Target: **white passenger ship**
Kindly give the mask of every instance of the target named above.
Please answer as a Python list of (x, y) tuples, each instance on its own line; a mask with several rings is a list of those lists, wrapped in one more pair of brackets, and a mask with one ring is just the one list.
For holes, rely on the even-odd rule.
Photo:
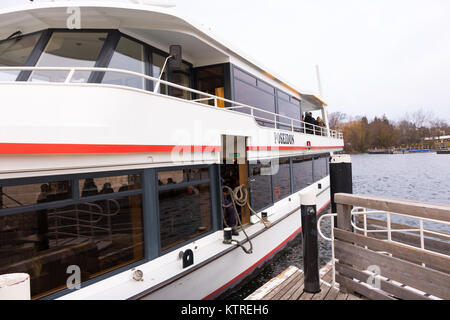
[[(299, 192), (307, 190), (316, 191), (318, 212), (330, 202), (328, 167), (329, 154), (343, 149), (342, 133), (301, 122), (303, 113), (317, 110), (327, 124), (326, 104), (316, 96), (298, 90), (236, 50), (220, 42), (204, 28), (177, 14), (173, 8), (129, 2), (85, 1), (60, 1), (51, 3), (42, 2), (0, 11), (0, 90), (2, 114), (0, 118), (0, 274), (29, 273), (32, 299), (214, 299), (240, 282), (280, 250), (301, 231)], [(249, 191), (248, 201), (255, 214), (247, 206), (237, 207), (242, 226), (231, 244), (224, 243), (224, 185), (234, 188), (244, 185)]]

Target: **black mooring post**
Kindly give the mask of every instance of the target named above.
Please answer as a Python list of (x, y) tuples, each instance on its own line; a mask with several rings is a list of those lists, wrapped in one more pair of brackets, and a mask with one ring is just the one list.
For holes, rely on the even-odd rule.
[[(334, 201), (334, 195), (337, 193), (353, 193), (352, 182), (352, 164), (350, 155), (341, 154), (331, 156), (329, 165), (330, 179), (330, 185), (331, 207), (332, 213), (337, 213), (336, 204)], [(334, 225), (337, 226), (337, 217), (334, 217)]]
[(318, 243), (317, 220), (316, 195), (315, 192), (309, 192), (300, 194), (301, 206), (302, 239), (303, 241), (303, 259), (304, 281), (304, 292), (311, 293), (316, 293), (320, 292), (320, 283), (318, 257)]

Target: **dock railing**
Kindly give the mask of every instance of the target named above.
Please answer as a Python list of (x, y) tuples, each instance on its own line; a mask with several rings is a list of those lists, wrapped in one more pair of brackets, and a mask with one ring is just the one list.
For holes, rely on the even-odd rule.
[[(339, 283), (340, 290), (358, 293), (370, 299), (415, 299), (450, 299), (450, 233), (446, 232), (450, 229), (450, 205), (404, 200), (375, 196), (338, 193), (335, 198), (337, 213), (322, 215), (318, 222), (318, 231), (322, 237), (332, 242), (333, 284)], [(321, 232), (320, 223), (324, 217), (331, 217), (331, 237), (327, 237)], [(337, 227), (334, 226), (334, 216), (337, 216)]]
[[(19, 67), (15, 66), (0, 66), (0, 73), (11, 72), (16, 73), (25, 72), (30, 74), (28, 81), (0, 81), (4, 83), (34, 83), (32, 76), (32, 72), (43, 71), (60, 75), (56, 81), (43, 81), (39, 78), (39, 82), (63, 84), (66, 85), (74, 84), (79, 85), (110, 85), (119, 86), (154, 94), (153, 92), (144, 89), (144, 82), (148, 82), (154, 85), (159, 84), (188, 93), (189, 101), (204, 105), (208, 105), (211, 100), (214, 107), (218, 108), (218, 101), (222, 101), (224, 105), (228, 104), (229, 106), (222, 109), (241, 112), (245, 115), (253, 117), (259, 125), (273, 127), (277, 129), (308, 134), (323, 136), (328, 136), (335, 139), (343, 139), (343, 133), (335, 130), (330, 130), (329, 135), (327, 128), (313, 124), (262, 109), (251, 106), (210, 94), (160, 79), (142, 73), (121, 69), (93, 67), (41, 67), (23, 66)], [(136, 77), (142, 79), (142, 88), (137, 88), (121, 84), (112, 84), (92, 82), (88, 82), (84, 74), (91, 73), (103, 74), (110, 73), (121, 74), (130, 77)], [(172, 98), (185, 99), (171, 94)], [(83, 75), (80, 79), (80, 74)]]

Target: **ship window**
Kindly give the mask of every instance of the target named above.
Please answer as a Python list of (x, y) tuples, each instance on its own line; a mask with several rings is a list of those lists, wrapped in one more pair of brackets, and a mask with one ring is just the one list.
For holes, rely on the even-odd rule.
[(294, 181), (294, 191), (298, 191), (305, 188), (313, 183), (312, 170), (312, 159), (309, 155), (304, 157), (293, 157), (293, 164), (292, 169)]
[(32, 184), (5, 186), (0, 187), (0, 209), (5, 209), (42, 203), (64, 200), (72, 198), (72, 185), (71, 181), (52, 181), (52, 182)]
[[(38, 41), (42, 33), (37, 33), (30, 35), (17, 37), (12, 39), (0, 42), (0, 66), (25, 66), (27, 60)], [(20, 72), (21, 71), (0, 71), (0, 81), (15, 81)]]
[(94, 196), (94, 195), (111, 193), (118, 192), (122, 192), (126, 191), (139, 189), (141, 188), (140, 175), (136, 174), (131, 175), (127, 175), (108, 177), (90, 178), (86, 178), (79, 181), (79, 193), (81, 197)]
[[(125, 37), (121, 37), (109, 64), (108, 68), (112, 68), (126, 70), (135, 72), (145, 74), (144, 51), (144, 46)], [(145, 79), (141, 77), (115, 72), (107, 72), (104, 77), (102, 83), (120, 85), (143, 89), (144, 89)]]
[[(261, 109), (268, 111), (268, 112), (261, 111), (255, 110), (254, 115), (260, 125), (271, 127), (274, 127), (274, 115), (271, 113), (275, 113), (275, 100), (274, 96), (262, 90), (252, 86), (235, 78), (234, 83), (234, 88), (235, 100), (238, 102)], [(237, 109), (249, 114), (250, 114), (250, 110), (243, 108), (244, 109)]]
[[(43, 181), (39, 186), (57, 184), (61, 188), (65, 187), (62, 199), (67, 198), (60, 204), (52, 202), (52, 187), (49, 192), (40, 193), (35, 201), (36, 205), (31, 207), (15, 208), (0, 210), (0, 274), (17, 273), (29, 273), (31, 280), (31, 295), (33, 299), (42, 297), (68, 288), (67, 285), (72, 283), (69, 278), (75, 274), (68, 266), (76, 266), (81, 284), (100, 275), (144, 259), (142, 190), (129, 191), (125, 194), (116, 190), (107, 195), (100, 195), (95, 198), (75, 200), (69, 198), (68, 183)], [(29, 184), (14, 187), (23, 190), (29, 190)], [(101, 178), (111, 181), (111, 185), (116, 186), (113, 182), (117, 177)], [(30, 198), (35, 198), (37, 190), (33, 187)]]
[(236, 78), (244, 81), (254, 86), (258, 85), (256, 83), (256, 78), (242, 71), (237, 68), (234, 68), (234, 77)]
[(278, 97), (287, 101), (291, 100), (290, 99), (289, 95), (285, 94), (285, 93), (279, 90), (277, 90), (277, 95)]
[[(87, 32), (54, 32), (49, 41), (37, 64), (40, 67), (94, 67), (97, 59), (107, 37), (107, 33)], [(70, 71), (34, 71), (30, 77), (31, 81), (40, 82), (64, 82)], [(91, 73), (90, 71), (79, 71), (74, 74), (71, 82), (79, 82), (83, 83), (87, 82)]]
[[(278, 113), (281, 115), (298, 120), (300, 120), (297, 122), (293, 121), (293, 125), (298, 128), (300, 127), (301, 113), (301, 112), (299, 104), (294, 104), (285, 100), (278, 98)], [(279, 127), (284, 128), (291, 128), (291, 120), (281, 117), (279, 117), (279, 121), (281, 124), (285, 124), (288, 126), (284, 126), (282, 125)]]
[(210, 231), (212, 228), (211, 205), (211, 195), (209, 182), (208, 183), (194, 184), (182, 187), (176, 185), (170, 189), (165, 188), (159, 190), (159, 212), (161, 249), (163, 251), (192, 239)]
[[(153, 53), (152, 56), (152, 76), (155, 78), (159, 78), (160, 74), (165, 62), (166, 58), (166, 57), (161, 55), (157, 53)], [(165, 84), (161, 84), (158, 90), (158, 93), (164, 94), (168, 94), (167, 87)], [(167, 81), (167, 64), (161, 77), (161, 80), (163, 80)], [(157, 85), (155, 84), (157, 83), (153, 82), (153, 86)]]
[(252, 208), (256, 211), (262, 210), (267, 207), (273, 203), (271, 195), (272, 195), (272, 169), (270, 163), (261, 163), (259, 160), (257, 164), (251, 164), (250, 167), (251, 178), (250, 187), (251, 202)]
[[(171, 74), (171, 82), (189, 88), (190, 86), (190, 73), (187, 73), (183, 71), (173, 71)], [(185, 99), (190, 100), (191, 98), (191, 92), (185, 90), (172, 87), (170, 88), (171, 94), (169, 95), (176, 97)], [(182, 70), (186, 70), (186, 65), (185, 63), (181, 64), (183, 65)]]
[(314, 180), (315, 182), (325, 177), (327, 174), (328, 159), (326, 155), (323, 155), (319, 156), (314, 156)]
[(274, 87), (273, 87), (258, 79), (257, 84), (258, 87), (268, 92), (269, 93), (274, 94), (274, 89), (275, 91)]
[[(225, 80), (224, 69), (224, 65), (219, 65), (217, 66), (212, 66), (197, 68), (196, 70), (197, 88), (199, 91), (209, 93), (209, 94), (225, 98), (224, 86)], [(214, 100), (205, 100), (200, 103), (208, 104), (212, 106), (214, 105)], [(220, 107), (225, 107), (225, 103), (219, 99), (216, 104)], [(199, 96), (196, 98), (206, 98), (206, 96)]]
[(200, 169), (183, 169), (171, 171), (164, 171), (158, 172), (158, 186), (170, 186), (175, 184), (179, 184), (187, 182), (200, 181), (209, 179), (209, 168), (202, 168)]
[(280, 200), (285, 197), (289, 195), (291, 192), (290, 168), (290, 162), (289, 158), (280, 158), (278, 165), (279, 166), (273, 165), (274, 170), (273, 175), (273, 197), (274, 201)]

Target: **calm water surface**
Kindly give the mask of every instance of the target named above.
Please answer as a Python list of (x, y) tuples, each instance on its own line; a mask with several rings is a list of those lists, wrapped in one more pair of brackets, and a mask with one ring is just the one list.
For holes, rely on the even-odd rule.
[[(352, 155), (353, 187), (353, 193), (368, 194), (414, 200), (450, 204), (450, 155), (439, 155), (435, 153), (419, 153), (421, 154), (377, 155), (364, 154), (360, 155)], [(301, 235), (288, 244), (286, 248), (243, 283), (233, 290), (222, 295), (219, 299), (227, 299), (242, 300), (271, 279), (292, 265), (303, 268)], [(321, 266), (325, 265), (331, 258), (331, 245), (319, 237), (319, 261)], [(425, 224), (426, 227), (450, 232), (449, 228), (441, 225)], [(322, 225), (324, 231), (327, 235), (330, 229), (328, 219), (324, 219)], [(399, 218), (393, 218), (393, 222), (406, 222)]]

